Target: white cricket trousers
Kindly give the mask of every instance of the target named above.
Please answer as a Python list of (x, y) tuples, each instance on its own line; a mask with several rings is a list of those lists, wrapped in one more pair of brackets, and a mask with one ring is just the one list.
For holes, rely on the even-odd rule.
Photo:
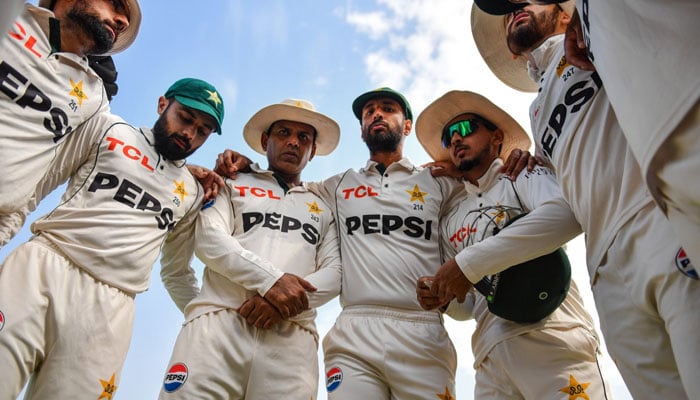
[(449, 399), (455, 397), (456, 352), (442, 321), (442, 316), (436, 312), (403, 310), (378, 306), (349, 306), (344, 308), (323, 342), (325, 358), (326, 386), (329, 400), (415, 400), (444, 398)]
[(700, 102), (698, 102), (664, 143), (654, 157), (647, 173), (647, 181), (651, 192), (666, 214), (677, 237), (691, 260), (696, 266), (700, 266), (700, 179), (698, 175), (700, 171)]
[(547, 328), (528, 332), (507, 339), (495, 346), (476, 370), (475, 399), (504, 400), (563, 400), (574, 398), (597, 400), (612, 399), (608, 385), (601, 372), (598, 362), (598, 341), (588, 329), (577, 326), (569, 328)]
[(25, 400), (42, 400), (100, 398), (112, 398), (118, 387), (121, 372), (127, 353), (133, 328), (134, 308), (133, 296), (97, 280), (72, 263), (51, 246), (36, 238), (16, 248), (7, 258), (0, 269), (0, 362), (2, 369), (0, 384), (0, 399), (15, 399), (29, 379)]
[(314, 335), (295, 322), (282, 321), (269, 329), (259, 329), (249, 324), (233, 309), (224, 309), (219, 311), (205, 313), (184, 324), (176, 341), (160, 393), (159, 399), (164, 400), (180, 399), (184, 400), (205, 399), (212, 400), (315, 399), (318, 391), (318, 346)]
[(680, 247), (668, 221), (657, 206), (651, 203), (620, 229), (599, 268), (592, 289), (608, 351), (615, 362), (630, 392), (635, 399), (697, 399), (700, 389), (700, 280), (688, 275), (687, 266), (679, 252)]

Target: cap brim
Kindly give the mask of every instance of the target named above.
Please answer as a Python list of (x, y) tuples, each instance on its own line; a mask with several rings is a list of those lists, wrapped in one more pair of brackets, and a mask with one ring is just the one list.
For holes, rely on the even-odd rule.
[(359, 96), (353, 101), (352, 106), (353, 112), (358, 120), (362, 121), (362, 110), (365, 104), (370, 100), (376, 98), (383, 97), (392, 99), (399, 103), (402, 107), (406, 118), (412, 120), (413, 118), (412, 111), (409, 104), (407, 103), (406, 99), (395, 93), (389, 91), (379, 90), (373, 90), (365, 93)]
[(489, 14), (494, 15), (504, 15), (512, 12), (516, 10), (524, 7), (527, 3), (514, 4), (507, 0), (474, 0), (474, 4), (475, 4), (483, 11)]
[(217, 125), (216, 127), (216, 131), (220, 136), (222, 133), (222, 129), (216, 117), (217, 111), (212, 107), (206, 103), (189, 98), (178, 95), (174, 95), (173, 98), (181, 104), (185, 106), (202, 112), (207, 114), (214, 120)]
[(285, 120), (304, 123), (310, 125), (315, 128), (317, 132), (316, 145), (316, 155), (327, 155), (334, 151), (339, 142), (340, 132), (340, 128), (336, 121), (320, 113), (303, 108), (284, 104), (275, 104), (265, 107), (254, 114), (244, 127), (243, 132), (244, 139), (253, 150), (261, 154), (266, 154), (265, 150), (262, 148), (261, 139), (262, 134), (276, 121)]
[(415, 129), (417, 140), (434, 161), (450, 161), (450, 155), (449, 150), (442, 147), (441, 139), (443, 129), (447, 123), (459, 115), (466, 113), (477, 114), (492, 122), (503, 131), (504, 136), (501, 154), (507, 157), (513, 149), (529, 150), (531, 143), (530, 138), (520, 124), (516, 121), (506, 112), (481, 95), (468, 91), (450, 91), (427, 106), (417, 118)]

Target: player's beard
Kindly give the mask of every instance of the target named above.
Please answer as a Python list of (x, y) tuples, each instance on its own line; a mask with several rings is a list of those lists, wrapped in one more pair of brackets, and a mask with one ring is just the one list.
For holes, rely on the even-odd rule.
[[(165, 116), (167, 113), (167, 108), (158, 119), (154, 125), (152, 130), (154, 137), (156, 150), (165, 158), (172, 161), (177, 160), (181, 160), (186, 158), (193, 153), (197, 149), (192, 149), (189, 140), (184, 136), (170, 131)], [(181, 140), (186, 144), (186, 149), (183, 149), (177, 145), (173, 139), (177, 138)]]
[(511, 30), (507, 35), (507, 44), (510, 51), (516, 55), (520, 55), (524, 52), (532, 50), (541, 44), (543, 40), (550, 36), (556, 29), (559, 14), (561, 10), (556, 6), (553, 12), (548, 13), (544, 12), (536, 14), (529, 10), (521, 10), (530, 16), (527, 23), (521, 24)]
[(87, 5), (90, 2), (82, 0), (75, 3), (75, 5), (70, 9), (66, 15), (66, 19), (72, 24), (81, 29), (86, 35), (92, 39), (93, 45), (91, 49), (85, 53), (89, 54), (103, 54), (111, 50), (114, 44), (114, 39), (111, 32), (102, 20), (96, 15), (89, 12)]
[(371, 153), (382, 152), (392, 152), (397, 150), (401, 141), (403, 136), (402, 132), (398, 129), (387, 127), (388, 131), (381, 131), (370, 133), (371, 125), (363, 130), (363, 137), (366, 144)]
[(484, 148), (477, 154), (471, 158), (467, 158), (459, 160), (459, 162), (457, 166), (458, 170), (466, 172), (469, 171), (478, 166), (481, 165), (483, 160), (488, 160), (491, 151), (488, 146), (484, 146)]
[(458, 166), (458, 170), (463, 171), (469, 171), (480, 164), (482, 162), (481, 161), (479, 157), (474, 157), (476, 158), (461, 160)]

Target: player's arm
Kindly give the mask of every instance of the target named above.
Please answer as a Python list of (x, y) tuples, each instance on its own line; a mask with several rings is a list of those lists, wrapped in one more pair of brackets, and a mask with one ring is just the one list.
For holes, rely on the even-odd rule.
[(171, 298), (179, 309), (184, 312), (185, 306), (199, 294), (199, 286), (195, 271), (191, 266), (194, 253), (195, 229), (196, 223), (199, 213), (199, 204), (203, 194), (199, 193), (194, 209), (181, 219), (167, 236), (162, 248), (160, 277)]
[(534, 210), (499, 233), (463, 250), (454, 259), (471, 283), (477, 282), (485, 276), (497, 273), (509, 267), (552, 252), (580, 234), (582, 230), (578, 222), (566, 202), (561, 198), (552, 200)]
[(223, 177), (234, 179), (239, 172), (250, 172), (250, 166), (252, 162), (248, 157), (244, 155), (229, 149), (227, 149), (218, 155), (216, 162), (214, 171)]
[(212, 206), (202, 210), (196, 224), (195, 233), (195, 253), (209, 268), (249, 290), (255, 291), (273, 304), (286, 319), (308, 309), (308, 300), (306, 292), (316, 290), (313, 286), (303, 279), (293, 274), (284, 273), (267, 260), (260, 256), (244, 248), (232, 235), (234, 228), (233, 212), (230, 200), (230, 189), (225, 186)]
[(217, 173), (204, 167), (192, 164), (188, 164), (187, 166), (190, 172), (198, 181), (204, 190), (204, 196), (203, 201), (206, 202), (215, 199), (218, 194), (218, 189), (224, 186), (224, 179)]
[(316, 262), (317, 270), (304, 278), (318, 290), (308, 294), (309, 300), (309, 307), (314, 308), (319, 307), (339, 295), (341, 289), (342, 273), (342, 266), (340, 257), (339, 244), (335, 220), (334, 218), (327, 228), (317, 248)]
[(45, 174), (37, 183), (34, 193), (26, 203), (20, 206), (18, 210), (12, 213), (0, 216), (0, 246), (4, 245), (16, 235), (24, 224), (28, 215), (35, 210), (40, 202), (59, 186), (67, 181), (95, 152), (101, 135), (115, 120), (105, 112), (97, 115), (81, 125), (61, 143), (56, 148), (56, 154)]

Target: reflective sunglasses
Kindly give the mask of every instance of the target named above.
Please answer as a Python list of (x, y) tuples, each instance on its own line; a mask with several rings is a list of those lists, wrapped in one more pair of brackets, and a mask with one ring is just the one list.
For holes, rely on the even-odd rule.
[(448, 148), (452, 141), (453, 135), (458, 134), (463, 138), (464, 138), (478, 130), (480, 124), (482, 124), (488, 129), (493, 131), (497, 127), (485, 119), (479, 118), (472, 118), (470, 119), (464, 120), (453, 123), (444, 129), (442, 135), (442, 144), (443, 148)]

